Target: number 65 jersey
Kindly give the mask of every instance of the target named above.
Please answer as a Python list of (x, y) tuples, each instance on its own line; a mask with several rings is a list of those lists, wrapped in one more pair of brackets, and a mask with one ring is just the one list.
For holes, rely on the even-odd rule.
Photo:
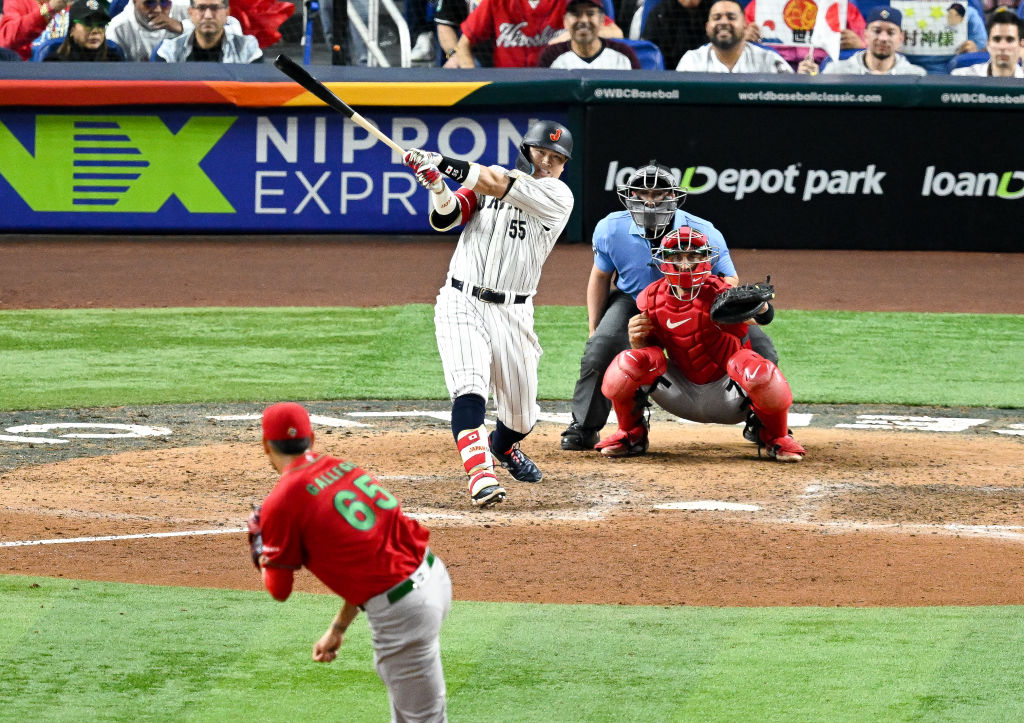
[(493, 165), (492, 170), (509, 175), (511, 184), (502, 198), (479, 195), (464, 187), (454, 192), (460, 206), (461, 222), (466, 223), (449, 266), (449, 276), (474, 285), (508, 292), (532, 294), (536, 291), (544, 262), (567, 223), (574, 204), (572, 193), (566, 184), (560, 180), (548, 177), (536, 179), (518, 170), (508, 171)]
[(268, 567), (295, 569), (304, 566), (334, 592), (353, 605), (359, 605), (408, 578), (424, 558), (430, 531), (403, 513), (399, 501), (363, 469), (335, 457), (309, 452), (284, 470), (280, 479), (263, 503), (261, 514), (264, 548)]

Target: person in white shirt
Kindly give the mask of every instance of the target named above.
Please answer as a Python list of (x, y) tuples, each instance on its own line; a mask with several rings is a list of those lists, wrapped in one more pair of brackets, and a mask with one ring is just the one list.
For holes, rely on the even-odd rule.
[(689, 72), (757, 73), (793, 73), (791, 66), (775, 51), (748, 43), (745, 39), (745, 32), (748, 24), (744, 16), (743, 8), (734, 0), (720, 0), (711, 6), (705, 28), (710, 43), (685, 53), (676, 67), (676, 71)]
[(184, 24), (188, 22), (188, 2), (180, 0), (133, 0), (108, 24), (106, 32), (107, 38), (116, 42), (124, 51), (128, 61), (148, 61), (153, 51), (164, 39), (176, 37), (184, 31)]
[(1002, 9), (994, 13), (989, 23), (987, 49), (990, 56), (990, 61), (954, 69), (952, 75), (960, 76), (1024, 78), (1024, 68), (1020, 65), (1024, 55), (1024, 40), (1022, 40), (1022, 28), (1024, 21), (1018, 18), (1010, 11)]
[[(867, 13), (865, 35), (866, 49), (858, 52), (846, 59), (826, 65), (822, 71), (826, 74), (883, 75), (927, 75), (925, 68), (913, 64), (896, 50), (904, 43), (904, 33), (901, 27), (902, 15), (900, 11), (886, 5), (874, 7)], [(818, 68), (813, 60), (804, 59), (799, 66), (800, 72), (808, 72), (809, 67)]]
[(634, 51), (626, 44), (600, 37), (599, 32), (606, 22), (602, 0), (568, 0), (563, 21), (570, 40), (549, 44), (538, 58), (537, 66), (571, 70), (586, 69), (615, 70), (640, 69), (640, 63)]

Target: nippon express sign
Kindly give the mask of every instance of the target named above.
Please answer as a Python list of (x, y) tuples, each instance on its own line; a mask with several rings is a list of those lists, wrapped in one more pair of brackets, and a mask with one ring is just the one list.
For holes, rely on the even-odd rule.
[[(0, 113), (0, 226), (2, 230), (81, 230), (325, 232), (421, 232), (427, 230), (428, 197), (398, 154), (343, 116), (323, 110), (234, 112), (227, 114), (173, 112), (152, 114), (54, 114), (16, 111)], [(363, 114), (403, 147), (421, 147), (484, 164), (514, 165), (518, 146), (533, 117), (529, 114), (491, 113), (474, 110), (473, 117), (453, 117), (450, 109), (403, 114), (388, 111)]]

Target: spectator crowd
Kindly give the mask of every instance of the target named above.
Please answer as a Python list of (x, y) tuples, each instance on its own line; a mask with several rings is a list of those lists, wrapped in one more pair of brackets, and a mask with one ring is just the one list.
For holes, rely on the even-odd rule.
[[(921, 1), (879, 5), (876, 1), (780, 0), (406, 0), (405, 12), (413, 39), (411, 57), (415, 64), (456, 69), (480, 67), (545, 67), (572, 71), (658, 69), (692, 72), (916, 75), (937, 74), (1022, 77), (1024, 0), (955, 0), (949, 4)], [(4, 0), (0, 20), (0, 60), (257, 63), (262, 61), (265, 49), (281, 40), (280, 25), (294, 13), (295, 4), (281, 0), (193, 0), (53, 0)], [(370, 3), (359, 0), (322, 0), (320, 11), (324, 35), (336, 63), (366, 64), (368, 52), (362, 35)], [(928, 12), (914, 12), (917, 2)], [(931, 45), (916, 45), (922, 37)]]

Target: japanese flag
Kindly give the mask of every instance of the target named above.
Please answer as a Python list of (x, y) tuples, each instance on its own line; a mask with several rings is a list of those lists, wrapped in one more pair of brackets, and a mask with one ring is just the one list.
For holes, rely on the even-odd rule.
[(841, 30), (847, 26), (847, 13), (848, 9), (847, 0), (821, 0), (818, 5), (817, 18), (812, 32), (811, 41), (812, 46), (824, 49), (833, 61), (839, 61)]

